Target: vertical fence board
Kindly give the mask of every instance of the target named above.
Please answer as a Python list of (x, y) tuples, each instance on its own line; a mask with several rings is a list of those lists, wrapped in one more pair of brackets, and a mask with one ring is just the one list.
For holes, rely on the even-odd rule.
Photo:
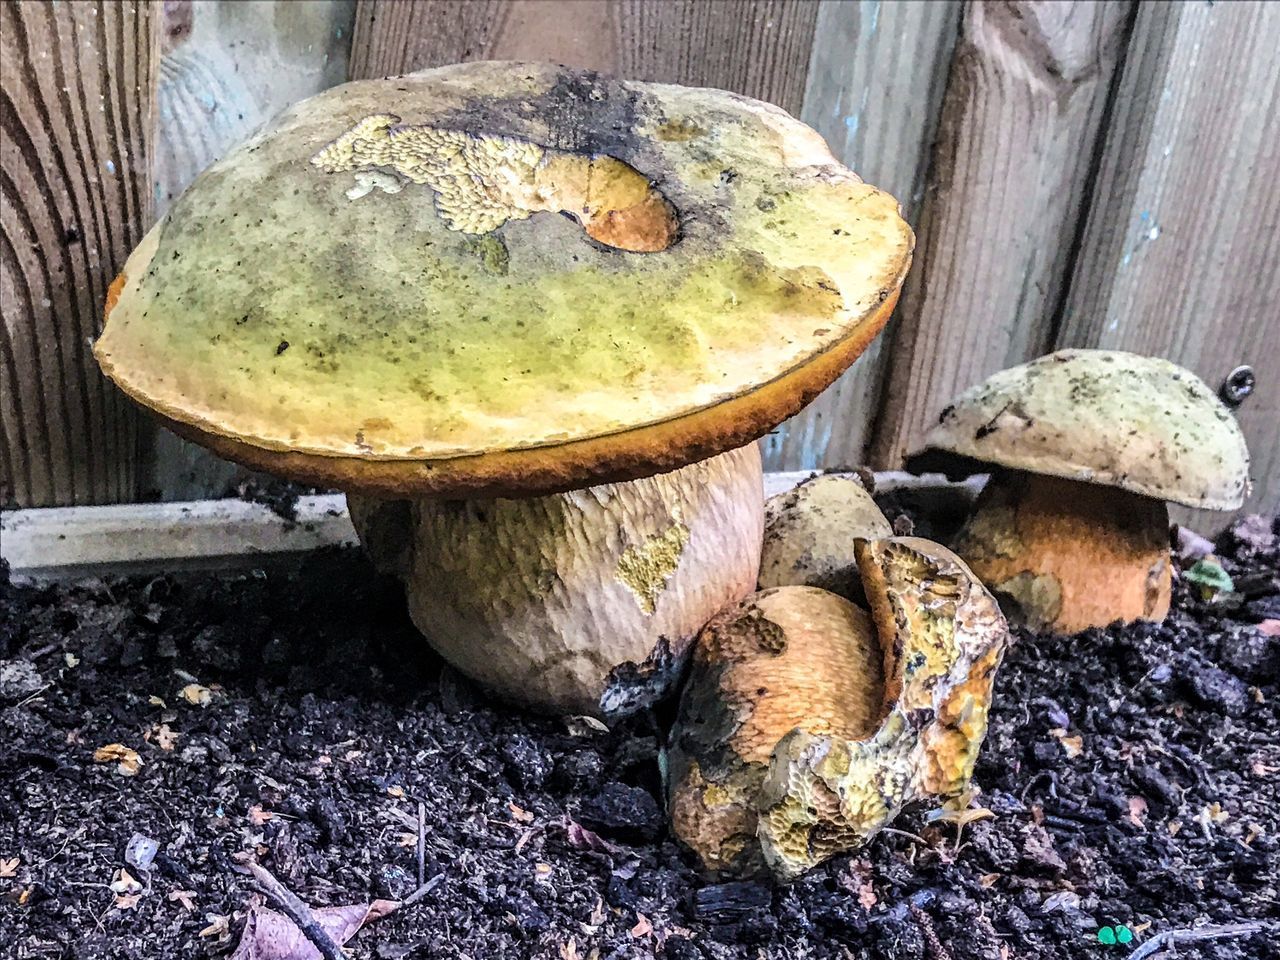
[(870, 450), (874, 465), (897, 464), (956, 393), (995, 371), (1045, 351), (1052, 342), (1052, 318), (1061, 296), (1098, 134), (1132, 9), (1128, 3), (1044, 2), (1007, 3), (978, 0), (967, 5), (947, 87), (918, 238), (916, 264), (906, 282), (896, 329), (891, 332), (886, 390)]
[[(801, 117), (825, 137), (836, 156), (866, 180), (898, 197), (907, 218), (915, 225), (962, 4), (958, 2), (905, 3), (843, 0), (823, 4), (819, 10)], [(779, 426), (762, 443), (767, 470), (787, 470), (862, 464), (881, 387), (886, 331), (849, 370), (798, 416)]]
[[(1103, 150), (1099, 176), (1061, 324), (1059, 345), (1119, 349), (1163, 356), (1191, 368), (1215, 389), (1237, 364), (1251, 363), (1258, 374), (1257, 388), (1238, 413), (1253, 455), (1255, 491), (1246, 508), (1274, 513), (1280, 503), (1280, 74), (1275, 63), (1280, 44), (1280, 5), (1264, 2), (1141, 5)], [(1223, 515), (1201, 514), (1189, 520), (1208, 529), (1223, 524)]]
[(152, 201), (149, 153), (152, 146), (153, 91), (152, 7), (144, 3), (22, 3), (0, 4), (0, 141), (2, 210), (0, 214), (0, 293), (4, 306), (0, 335), (0, 455), (0, 502), (25, 506), (99, 503), (134, 499), (140, 423), (136, 410), (101, 377), (89, 348), (99, 330), (106, 287), (150, 222)]
[[(199, 172), (284, 107), (346, 79), (354, 9), (354, 0), (241, 0), (237, 2), (184, 2), (166, 2), (161, 23), (162, 51), (158, 72), (156, 105), (159, 121), (154, 164), (156, 213), (159, 217)], [(160, 427), (140, 480), (144, 493), (171, 501), (223, 495), (246, 471)]]
[(628, 78), (720, 87), (773, 102), (796, 113), (800, 109), (819, 4), (813, 0), (768, 0), (747, 4), (706, 3), (701, 0), (358, 0), (351, 64), (352, 78), (392, 75), (447, 63), (485, 59), (537, 59), (611, 72)]

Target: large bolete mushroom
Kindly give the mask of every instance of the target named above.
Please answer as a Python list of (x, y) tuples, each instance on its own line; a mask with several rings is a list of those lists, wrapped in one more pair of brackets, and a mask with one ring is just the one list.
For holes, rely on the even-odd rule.
[(752, 876), (768, 870), (781, 880), (792, 879), (830, 856), (862, 844), (912, 800), (960, 793), (969, 781), (986, 728), (993, 681), (1009, 632), (996, 602), (960, 560), (943, 547), (916, 537), (857, 542), (857, 560), (871, 613), (832, 593), (810, 586), (781, 586), (756, 593), (713, 618), (698, 637), (669, 752), (669, 806), (675, 834), (697, 854), (707, 872), (722, 876)]
[(1162, 620), (1169, 610), (1171, 573), (1167, 501), (1206, 509), (1238, 509), (1249, 489), (1249, 458), (1244, 438), (1232, 414), (1197, 376), (1166, 360), (1113, 351), (1063, 350), (999, 373), (961, 395), (944, 413), (908, 466), (916, 470), (941, 470), (951, 475), (992, 471), (991, 477), (952, 546), (1001, 600), (1009, 616), (1037, 629), (1070, 633), (1119, 620)]
[(450, 662), (497, 691), (544, 709), (605, 713), (640, 707), (666, 689), (696, 629), (721, 606), (748, 593), (756, 580), (762, 518), (760, 462), (752, 441), (803, 406), (858, 357), (889, 316), (911, 256), (912, 237), (893, 200), (835, 162), (820, 136), (776, 107), (719, 91), (627, 82), (542, 63), (474, 63), (343, 85), (298, 104), (203, 173), (143, 240), (112, 287), (96, 356), (109, 377), (184, 435), (249, 466), (348, 491), (357, 528), (378, 563), (404, 577), (415, 623)]

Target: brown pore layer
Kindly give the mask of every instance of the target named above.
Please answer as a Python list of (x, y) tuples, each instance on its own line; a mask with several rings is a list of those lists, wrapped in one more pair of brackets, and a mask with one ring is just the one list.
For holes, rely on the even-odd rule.
[[(175, 433), (237, 463), (311, 485), (355, 491), (388, 498), (431, 496), (451, 498), (538, 496), (600, 484), (627, 481), (664, 472), (749, 444), (803, 408), (855, 361), (885, 325), (898, 299), (898, 288), (886, 290), (884, 302), (845, 339), (812, 360), (752, 392), (678, 418), (603, 437), (563, 444), (432, 461), (366, 459), (269, 450), (156, 414)], [(108, 292), (106, 313), (110, 313), (125, 278), (121, 274)]]

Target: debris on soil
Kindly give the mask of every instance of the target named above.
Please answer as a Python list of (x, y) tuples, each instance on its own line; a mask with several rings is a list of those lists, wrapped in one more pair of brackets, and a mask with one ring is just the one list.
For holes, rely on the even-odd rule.
[(255, 473), (236, 482), (228, 495), (250, 502), (262, 504), (278, 516), (292, 523), (297, 521), (297, 508), (299, 497), (321, 492), (316, 488), (283, 480), (264, 474)]
[[(1250, 522), (1221, 537), (1213, 553), (1236, 587), (1209, 595), (1180, 579), (1168, 621), (1094, 630), (1066, 638), (1020, 633), (1002, 668), (974, 798), (954, 811), (913, 810), (852, 857), (838, 857), (790, 886), (712, 883), (698, 875), (660, 816), (662, 710), (604, 730), (512, 711), (442, 668), (409, 623), (397, 584), (377, 576), (357, 551), (321, 551), (296, 571), (180, 575), (18, 588), (0, 566), (0, 662), (21, 664), (0, 702), (0, 924), (8, 957), (86, 959), (228, 956), (264, 908), (239, 862), (248, 853), (312, 908), (419, 897), (356, 934), (346, 947), (353, 958), (536, 958), (710, 960), (819, 957), (909, 960), (1118, 958), (1153, 942), (1203, 960), (1280, 960), (1280, 934), (1246, 925), (1274, 917), (1280, 888), (1280, 630), (1280, 567), (1274, 523)], [(1209, 928), (1239, 932), (1195, 941), (1183, 932)], [(119, 772), (126, 750), (139, 758), (131, 777)], [(212, 692), (207, 700), (182, 693), (192, 683)]]

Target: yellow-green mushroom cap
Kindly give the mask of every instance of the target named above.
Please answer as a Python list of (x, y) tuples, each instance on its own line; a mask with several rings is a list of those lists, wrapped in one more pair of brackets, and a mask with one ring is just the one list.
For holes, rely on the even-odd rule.
[(818, 135), (776, 107), (720, 91), (628, 82), (541, 63), (474, 63), (343, 85), (298, 104), (202, 174), (133, 252), (109, 296), (106, 327), (94, 350), (103, 369), (125, 392), (223, 455), (305, 480), (391, 495), (535, 494), (657, 473), (748, 443), (799, 409), (858, 357), (889, 316), (910, 259), (913, 238), (894, 201), (836, 162)]
[(1059, 351), (998, 373), (965, 392), (942, 412), (939, 422), (928, 434), (922, 452), (911, 457), (912, 469), (981, 469), (981, 464), (1114, 487), (1154, 498), (1200, 508), (1232, 511), (1241, 505), (1249, 490), (1249, 458), (1245, 439), (1233, 415), (1206, 384), (1191, 372), (1166, 360), (1117, 351), (1071, 349)]

